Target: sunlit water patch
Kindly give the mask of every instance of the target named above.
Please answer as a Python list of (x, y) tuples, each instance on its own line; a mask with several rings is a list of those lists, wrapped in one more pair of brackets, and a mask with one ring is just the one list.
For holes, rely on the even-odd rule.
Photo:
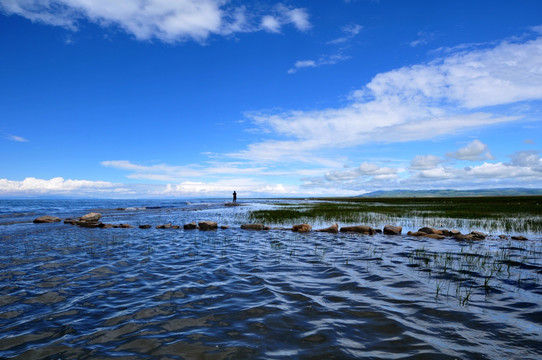
[[(539, 359), (542, 355), (542, 284), (542, 243), (540, 238), (523, 241), (500, 241), (462, 242), (398, 236), (313, 233), (301, 234), (285, 231), (246, 231), (239, 228), (251, 207), (270, 206), (264, 203), (230, 208), (216, 202), (197, 209), (188, 204), (150, 209), (155, 203), (93, 204), (89, 207), (59, 209), (68, 216), (79, 216), (89, 209), (105, 209), (103, 221), (153, 225), (152, 229), (88, 229), (62, 224), (33, 224), (29, 221), (1, 227), (0, 244), (0, 358), (75, 358), (86, 359), (125, 358), (220, 359), (347, 358), (396, 359), (400, 358), (477, 359)], [(210, 232), (176, 229), (156, 229), (155, 225), (170, 222), (177, 224), (211, 219), (231, 227)], [(130, 207), (148, 207), (144, 209), (126, 209)]]

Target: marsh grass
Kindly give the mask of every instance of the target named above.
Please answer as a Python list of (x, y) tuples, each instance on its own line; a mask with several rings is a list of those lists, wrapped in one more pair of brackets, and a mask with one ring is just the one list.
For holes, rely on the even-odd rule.
[(516, 196), (508, 197), (435, 198), (337, 198), (321, 199), (317, 201), (308, 201), (291, 204), (282, 203), (275, 209), (269, 209), (252, 211), (248, 214), (250, 221), (281, 225), (290, 224), (298, 222), (315, 223), (323, 224), (337, 222), (343, 224), (362, 224), (379, 227), (389, 223), (409, 228), (428, 226), (444, 228), (475, 229), (495, 233), (542, 233), (542, 196)]
[(467, 306), (474, 296), (480, 295), (486, 297), (496, 293), (508, 292), (512, 288), (518, 291), (539, 287), (540, 280), (539, 275), (542, 271), (542, 246), (540, 242), (518, 243), (509, 243), (496, 249), (480, 248), (475, 248), (471, 245), (463, 246), (459, 252), (431, 250), (422, 247), (409, 252), (409, 267), (428, 274), (428, 281), (435, 281), (435, 298), (455, 296), (461, 306)]

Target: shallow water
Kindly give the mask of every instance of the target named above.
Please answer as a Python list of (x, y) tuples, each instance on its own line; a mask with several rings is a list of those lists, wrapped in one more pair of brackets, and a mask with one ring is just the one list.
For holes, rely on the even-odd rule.
[[(75, 202), (0, 203), (0, 326), (0, 358), (56, 358), (101, 359), (105, 358), (236, 359), (256, 358), (275, 359), (291, 358), (452, 359), (538, 359), (542, 357), (542, 260), (542, 246), (540, 237), (525, 242), (489, 240), (474, 243), (395, 236), (314, 233), (300, 234), (284, 231), (246, 231), (239, 228), (249, 209), (270, 206), (261, 202), (225, 209), (223, 202), (202, 200), (190, 202), (111, 201)], [(31, 224), (37, 215), (81, 216), (91, 209), (100, 209), (106, 223), (153, 224), (153, 229), (88, 229), (62, 224)], [(196, 230), (154, 229), (155, 225), (171, 222), (179, 224), (211, 219), (231, 228), (205, 232)]]

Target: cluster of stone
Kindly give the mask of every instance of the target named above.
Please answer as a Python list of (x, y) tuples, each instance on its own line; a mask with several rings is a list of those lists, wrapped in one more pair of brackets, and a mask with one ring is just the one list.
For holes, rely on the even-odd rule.
[(431, 238), (436, 239), (444, 239), (448, 237), (454, 238), (458, 240), (483, 240), (488, 236), (482, 232), (474, 231), (468, 234), (461, 234), (460, 230), (455, 230), (439, 229), (428, 227), (424, 227), (415, 232), (408, 231), (407, 235), (414, 236), (418, 236)]
[[(415, 232), (409, 231), (407, 236), (425, 237), (435, 239), (453, 238), (459, 240), (482, 240), (488, 236), (482, 232), (474, 231), (468, 234), (462, 234), (457, 230), (438, 229), (430, 227), (424, 227)], [(337, 233), (339, 232), (350, 233), (358, 233), (368, 235), (373, 235), (378, 233), (382, 233), (388, 235), (399, 235), (403, 232), (401, 226), (386, 225), (382, 230), (373, 228), (365, 225), (345, 226), (339, 228), (338, 224), (334, 224), (326, 228), (313, 230), (317, 232)], [(107, 224), (100, 222), (102, 214), (93, 212), (79, 218), (71, 219), (73, 218), (65, 219), (63, 223), (89, 228), (131, 228), (134, 226), (127, 224)], [(269, 230), (282, 230), (303, 233), (313, 232), (311, 224), (302, 224), (294, 225), (290, 228), (272, 228), (263, 224), (258, 223), (241, 225), (241, 229), (248, 230), (264, 231)], [(198, 229), (204, 231), (217, 230), (219, 227), (217, 222), (211, 221), (190, 222), (181, 226), (185, 230), (194, 230)], [(34, 223), (49, 223), (60, 222), (61, 218), (47, 215), (35, 218)], [(156, 229), (181, 229), (180, 225), (167, 224), (156, 225)], [(138, 225), (140, 229), (149, 229), (153, 226), (149, 224)], [(511, 239), (516, 240), (528, 240), (523, 236), (512, 236)], [(221, 229), (227, 229), (230, 227), (222, 224)], [(499, 238), (504, 239), (509, 238), (502, 234)]]
[[(100, 221), (102, 214), (93, 212), (78, 218), (69, 218), (64, 220), (64, 224), (69, 224), (87, 228), (131, 228), (132, 226), (128, 224), (105, 224)], [(49, 223), (60, 222), (62, 219), (52, 216), (46, 215), (37, 218), (32, 222), (37, 223)]]
[[(218, 223), (211, 221), (201, 221), (197, 223), (194, 222), (182, 225), (183, 230), (194, 230), (198, 229), (204, 231), (214, 230), (218, 229)], [(182, 227), (179, 225), (174, 225), (170, 223), (166, 223), (168, 224), (157, 225), (155, 229), (179, 229)], [(140, 225), (139, 227), (143, 229), (147, 229), (151, 228), (151, 225)], [(222, 229), (228, 229), (230, 226), (223, 225), (219, 227)]]

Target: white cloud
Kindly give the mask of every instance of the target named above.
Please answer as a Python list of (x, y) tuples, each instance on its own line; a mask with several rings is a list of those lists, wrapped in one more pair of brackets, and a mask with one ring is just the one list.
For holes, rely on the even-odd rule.
[(425, 65), (417, 65), (400, 69), (377, 75), (367, 87), (373, 96), (377, 98), (384, 96), (400, 96), (404, 99), (409, 99), (431, 101), (444, 101), (468, 109), (496, 105), (500, 105), (529, 100), (542, 99), (542, 38), (522, 43), (514, 43), (504, 42), (493, 48), (470, 51), (463, 51)]
[(262, 22), (261, 25), (263, 29), (267, 31), (276, 33), (280, 32), (281, 26), (280, 22), (277, 18), (273, 16), (267, 15), (262, 18)]
[(415, 170), (429, 170), (434, 168), (438, 165), (443, 162), (443, 159), (437, 156), (433, 155), (418, 155), (411, 160), (410, 165), (410, 169)]
[(323, 65), (332, 65), (337, 63), (343, 61), (350, 59), (351, 57), (340, 54), (335, 54), (333, 55), (324, 55), (320, 57), (316, 60), (305, 60), (297, 61), (294, 65), (294, 67), (289, 69), (288, 72), (290, 74), (296, 73), (298, 69), (305, 68), (312, 68), (319, 67)]
[(538, 151), (521, 151), (514, 153), (511, 157), (511, 161), (509, 165), (521, 167), (526, 167), (538, 172), (542, 172), (542, 160)]
[(333, 40), (327, 42), (327, 44), (343, 44), (354, 38), (357, 34), (358, 35), (363, 28), (361, 25), (357, 24), (351, 24), (353, 25), (348, 25), (341, 28), (341, 32), (342, 31), (344, 35), (340, 37)]
[(58, 177), (47, 180), (45, 179), (39, 179), (32, 177), (28, 177), (21, 181), (16, 181), (5, 179), (0, 179), (0, 195), (6, 195), (13, 196), (22, 195), (63, 194), (86, 195), (88, 194), (122, 192), (126, 190), (119, 184), (102, 181), (79, 180), (65, 179)]
[(487, 160), (494, 159), (493, 155), (490, 152), (487, 145), (483, 143), (476, 139), (467, 145), (454, 152), (446, 154), (449, 157), (461, 160), (468, 160), (472, 161)]
[(275, 6), (273, 14), (262, 17), (261, 28), (266, 31), (275, 33), (279, 33), (283, 25), (291, 24), (299, 30), (302, 31), (306, 31), (310, 29), (311, 25), (309, 20), (309, 16), (306, 10), (301, 8), (291, 8), (281, 4)]
[(223, 197), (230, 194), (235, 190), (241, 197), (266, 196), (284, 196), (296, 194), (296, 188), (279, 184), (272, 184), (248, 178), (238, 178), (232, 179), (221, 180), (214, 182), (190, 181), (186, 181), (176, 184), (167, 184), (161, 195), (166, 196), (189, 197)]
[[(486, 108), (493, 105), (505, 105), (522, 101), (542, 100), (542, 38), (519, 43), (502, 42), (494, 47), (467, 51), (461, 50), (429, 63), (402, 68), (377, 75), (364, 88), (352, 93), (351, 103), (343, 107), (304, 111), (291, 110), (278, 113), (252, 113), (245, 115), (265, 132), (275, 134), (276, 138), (251, 144), (247, 149), (230, 155), (253, 160), (272, 161), (271, 150), (276, 149), (276, 162), (290, 158), (293, 153), (297, 159), (313, 159), (318, 150), (353, 147), (369, 143), (390, 143), (432, 139), (490, 125), (521, 120), (521, 116), (503, 106), (499, 108)], [(485, 152), (478, 158), (489, 159), (490, 154)], [(299, 65), (313, 65), (308, 59)], [(296, 72), (295, 66), (288, 72)]]
[(80, 20), (86, 20), (104, 27), (118, 27), (140, 40), (158, 39), (167, 42), (184, 41), (190, 39), (201, 42), (205, 41), (211, 34), (226, 35), (236, 32), (250, 32), (262, 29), (279, 33), (281, 25), (292, 24), (301, 32), (310, 29), (309, 15), (305, 9), (287, 7), (279, 4), (275, 7), (273, 16), (267, 15), (262, 18), (261, 26), (250, 24), (247, 18), (255, 18), (255, 15), (247, 16), (245, 6), (235, 7), (230, 5), (228, 0), (124, 0), (120, 1), (96, 0), (0, 0), (0, 10), (8, 14), (16, 14), (33, 21), (64, 27), (74, 31), (78, 29)]
[(336, 171), (327, 173), (324, 177), (328, 181), (346, 181), (366, 177), (370, 177), (376, 179), (386, 179), (397, 178), (397, 169), (386, 167), (380, 167), (374, 164), (370, 164), (364, 161), (358, 168), (352, 170), (342, 171)]
[(246, 175), (251, 174), (255, 175), (268, 174), (267, 169), (263, 167), (254, 167), (249, 164), (242, 164), (238, 162), (209, 162), (202, 165), (194, 165), (174, 166), (165, 164), (145, 165), (140, 165), (124, 160), (117, 160), (113, 161), (102, 161), (100, 165), (131, 172), (126, 176), (131, 179), (159, 181), (182, 181), (187, 179), (221, 175), (220, 176), (235, 174), (236, 177), (241, 174)]
[(285, 16), (288, 20), (288, 22), (292, 23), (298, 30), (302, 31), (306, 31), (310, 29), (311, 25), (309, 19), (309, 15), (305, 9), (298, 8), (290, 9), (282, 5), (280, 7), (281, 11)]
[(30, 141), (22, 137), (14, 135), (8, 134), (6, 137), (7, 139), (18, 142), (28, 142)]
[(418, 38), (410, 43), (410, 46), (415, 47), (422, 45), (425, 45), (433, 40), (435, 36), (435, 34), (422, 31), (419, 31), (417, 34)]

